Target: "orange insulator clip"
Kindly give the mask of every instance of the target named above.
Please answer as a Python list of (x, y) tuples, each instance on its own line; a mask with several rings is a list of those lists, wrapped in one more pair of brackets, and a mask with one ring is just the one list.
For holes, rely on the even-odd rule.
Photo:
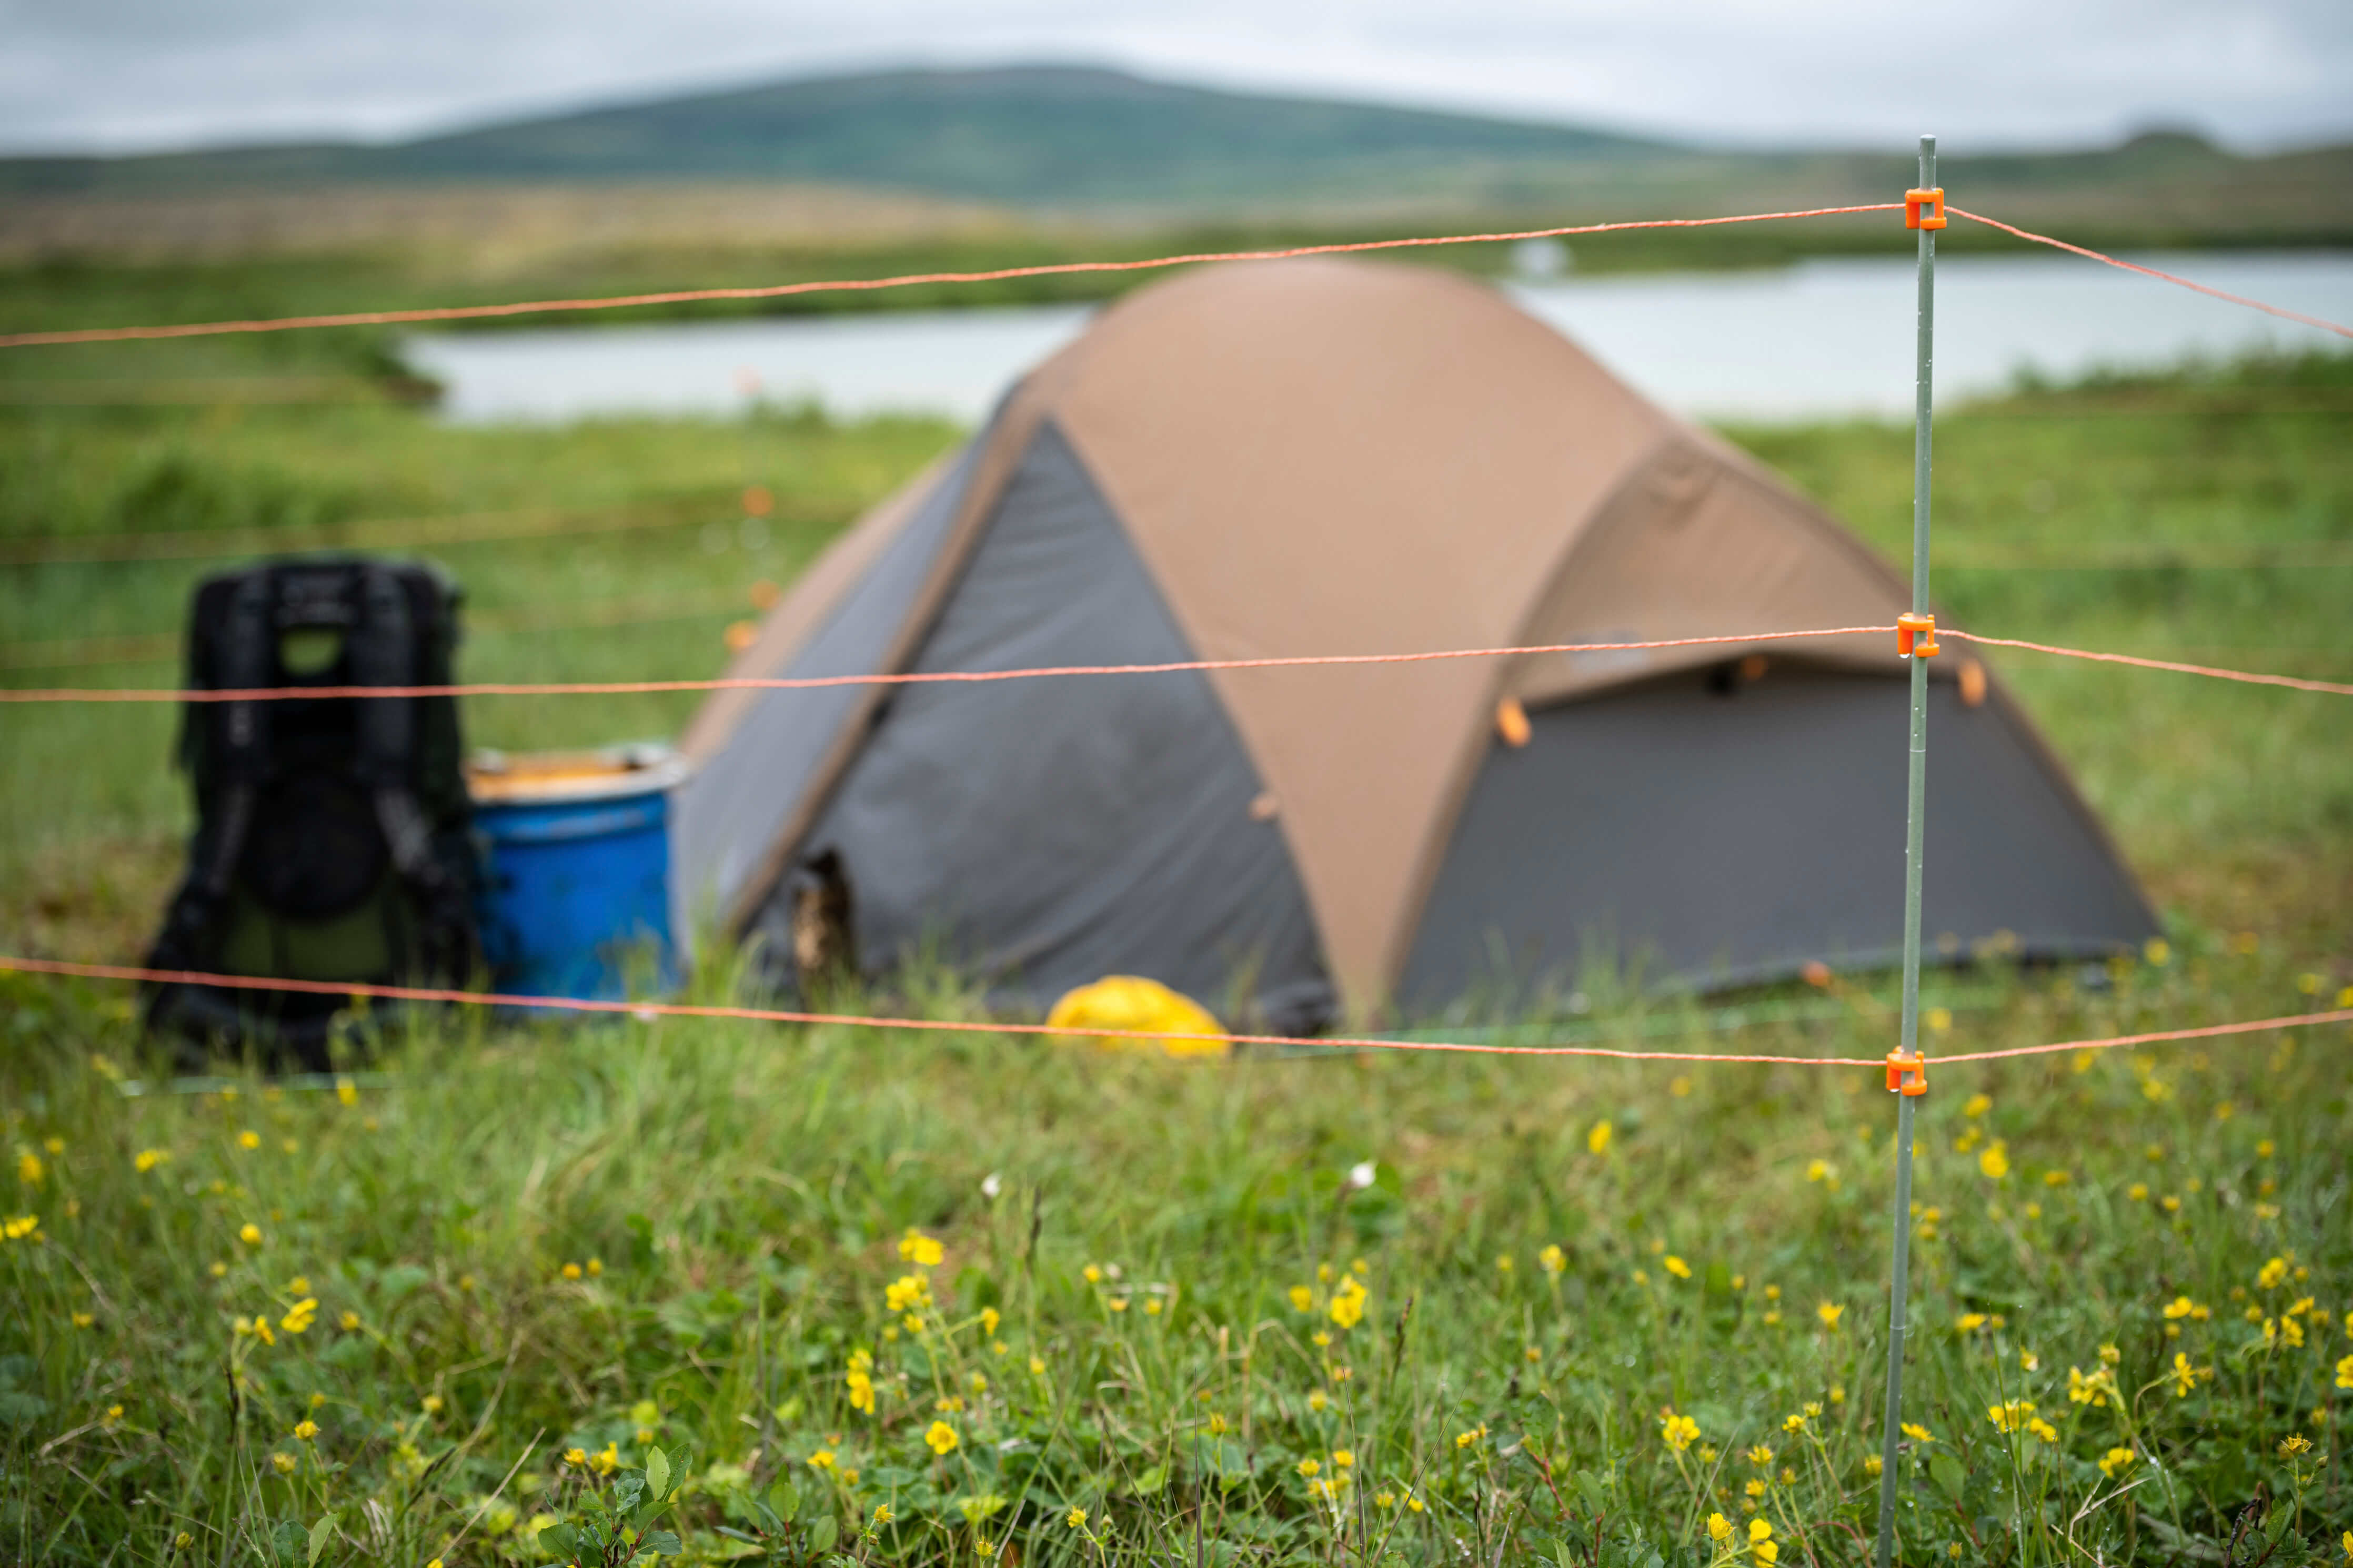
[(1916, 1053), (1907, 1056), (1899, 1049), (1889, 1053), (1886, 1058), (1886, 1086), (1889, 1092), (1910, 1097), (1924, 1096), (1927, 1091), (1925, 1058)]
[(1942, 187), (1926, 189), (1913, 189), (1906, 192), (1905, 197), (1905, 224), (1909, 230), (1938, 230), (1947, 226), (1945, 209), (1945, 194)]
[(1936, 625), (1933, 615), (1908, 612), (1898, 616), (1896, 623), (1899, 658), (1934, 657), (1941, 650), (1935, 637)]

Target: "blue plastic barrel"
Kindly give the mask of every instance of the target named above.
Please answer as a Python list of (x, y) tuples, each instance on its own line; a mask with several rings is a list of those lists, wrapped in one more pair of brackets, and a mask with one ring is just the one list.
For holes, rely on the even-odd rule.
[(479, 758), (468, 769), (484, 863), (479, 911), (485, 955), (497, 990), (512, 994), (618, 1000), (636, 987), (667, 986), (673, 978), (669, 885), (668, 792), (682, 775), (679, 759), (665, 747), (638, 746), (602, 752)]

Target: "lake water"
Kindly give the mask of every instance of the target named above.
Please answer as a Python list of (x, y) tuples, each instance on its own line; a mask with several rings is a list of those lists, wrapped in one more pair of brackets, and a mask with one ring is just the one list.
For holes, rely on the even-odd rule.
[[(446, 416), (459, 422), (561, 422), (606, 415), (740, 413), (751, 397), (817, 400), (837, 415), (927, 410), (977, 422), (1011, 380), (1081, 331), (1092, 307), (1035, 307), (422, 335), (408, 340), (410, 362), (447, 385)], [(1775, 420), (1851, 415), (1908, 417), (1912, 405), (1914, 264), (1907, 258), (1816, 260), (1778, 270), (1577, 278), (1509, 286), (1522, 307), (1569, 334), (1652, 398), (1691, 416)], [(2055, 256), (1951, 258), (1937, 268), (1937, 388), (1940, 400), (1998, 391), (2023, 370), (2063, 380), (2099, 367), (2163, 367), (2191, 356), (2227, 357), (2260, 350), (2345, 346), (2337, 336), (2075, 258)], [(2137, 254), (2131, 259), (2323, 319), (2353, 323), (2353, 251)]]

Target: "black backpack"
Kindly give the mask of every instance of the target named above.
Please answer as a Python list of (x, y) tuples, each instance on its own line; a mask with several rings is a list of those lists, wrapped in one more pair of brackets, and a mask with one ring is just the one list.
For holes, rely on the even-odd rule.
[[(193, 782), (198, 820), (183, 878), (147, 962), (153, 969), (373, 984), (465, 985), (480, 959), (473, 905), (477, 874), (454, 698), (332, 698), (184, 703), (176, 756)], [(188, 689), (427, 686), (450, 684), (459, 596), (453, 584), (427, 567), (360, 560), (284, 562), (207, 578), (195, 594), (185, 668)], [(337, 1016), (354, 1005), (349, 994), (164, 984), (150, 990), (147, 1025), (202, 1047), (255, 1046), (271, 1061), (326, 1070)]]

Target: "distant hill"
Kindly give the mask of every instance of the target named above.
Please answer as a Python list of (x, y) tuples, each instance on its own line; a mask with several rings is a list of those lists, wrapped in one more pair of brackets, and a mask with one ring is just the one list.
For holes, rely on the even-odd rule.
[[(1909, 151), (1741, 150), (1671, 143), (1567, 125), (1203, 89), (1103, 69), (1043, 67), (852, 74), (593, 109), (385, 145), (280, 145), (123, 158), (0, 158), (0, 256), (138, 254), (190, 247), (171, 237), (201, 231), (192, 248), (208, 252), (249, 233), (261, 251), (280, 234), (363, 249), (404, 243), (381, 233), (415, 202), (433, 205), (444, 228), (483, 203), (520, 215), (538, 203), (568, 215), (542, 239), (555, 249), (682, 242), (681, 224), (702, 226), (712, 244), (790, 243), (843, 204), (871, 214), (927, 203), (937, 229), (1026, 223), (1039, 216), (1172, 227), (1237, 222), (1261, 235), (1341, 232), (1399, 223), (1479, 223), (1497, 226), (1886, 202), (1914, 178)], [(2353, 242), (2353, 145), (2243, 158), (2189, 133), (2160, 131), (2105, 149), (1976, 156), (1948, 147), (1943, 179), (1959, 205), (2113, 245), (2307, 245)], [(1788, 241), (1715, 235), (1704, 250), (1720, 261), (1768, 259), (1793, 244), (1831, 244), (1836, 229), (1819, 226)], [(776, 207), (786, 197), (805, 214), (761, 227), (748, 215)], [(1617, 256), (1690, 254), (1662, 242), (1613, 245)], [(918, 222), (904, 211), (881, 226), (902, 233)]]
[(908, 70), (781, 82), (745, 89), (597, 109), (383, 146), (274, 146), (111, 159), (54, 157), (0, 160), (0, 190), (46, 194), (127, 194), (269, 184), (400, 180), (597, 181), (649, 178), (822, 181), (1027, 205), (1146, 205), (1229, 201), (1313, 191), (1339, 195), (1434, 185), (1461, 172), (1673, 157), (1681, 149), (1597, 131), (1375, 105), (1243, 94), (1155, 81), (1102, 68), (1029, 67), (969, 70)]

